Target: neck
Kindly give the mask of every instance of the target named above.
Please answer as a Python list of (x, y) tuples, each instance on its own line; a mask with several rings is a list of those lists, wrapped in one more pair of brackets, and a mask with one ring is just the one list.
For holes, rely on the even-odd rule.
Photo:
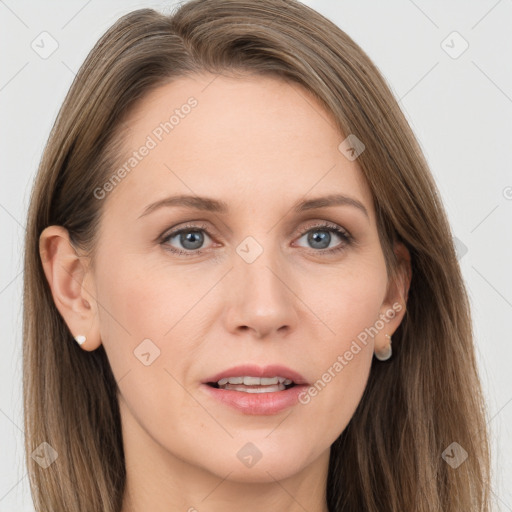
[(313, 486), (311, 481), (299, 482), (298, 478), (264, 483), (244, 483), (232, 481), (228, 478), (220, 478), (214, 475), (202, 475), (200, 479), (195, 480), (196, 471), (190, 471), (165, 481), (162, 475), (155, 480), (148, 474), (143, 480), (133, 474), (127, 476), (127, 483), (121, 512), (141, 512), (149, 510), (153, 512), (167, 512), (171, 510), (187, 512), (221, 512), (275, 510), (282, 512), (328, 512), (325, 496), (325, 482), (316, 482)]

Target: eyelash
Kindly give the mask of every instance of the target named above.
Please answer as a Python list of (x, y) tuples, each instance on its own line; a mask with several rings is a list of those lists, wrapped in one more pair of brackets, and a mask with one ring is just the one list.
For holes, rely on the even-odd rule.
[[(322, 254), (332, 254), (337, 253), (353, 243), (354, 239), (347, 231), (334, 224), (327, 222), (323, 222), (310, 226), (309, 226), (300, 232), (299, 237), (300, 238), (305, 234), (311, 231), (320, 230), (333, 232), (342, 239), (342, 243), (333, 248), (320, 250), (310, 249), (311, 252)], [(207, 229), (207, 224), (197, 225), (192, 224), (190, 225), (186, 225), (178, 230), (163, 235), (161, 238), (160, 244), (166, 246), (166, 250), (179, 255), (190, 256), (200, 255), (206, 251), (196, 250), (185, 250), (177, 249), (166, 244), (170, 239), (184, 232), (203, 231), (211, 238), (212, 238)]]

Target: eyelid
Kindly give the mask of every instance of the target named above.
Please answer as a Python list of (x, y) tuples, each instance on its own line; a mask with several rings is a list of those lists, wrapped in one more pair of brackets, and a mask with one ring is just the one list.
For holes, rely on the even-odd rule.
[[(166, 229), (163, 233), (159, 235), (155, 241), (167, 238), (172, 234), (175, 235), (184, 230), (204, 230), (210, 236), (208, 223), (204, 221), (187, 221), (183, 225), (179, 224), (170, 228)], [(312, 220), (313, 224), (309, 224), (297, 232), (300, 237), (310, 230), (318, 227), (331, 228), (339, 230), (348, 236), (348, 238), (353, 238), (349, 231), (345, 228), (333, 222), (324, 220)]]
[(329, 221), (314, 221), (313, 220), (314, 224), (308, 225), (299, 232), (300, 236), (315, 228), (331, 228), (335, 230), (339, 231), (347, 236), (347, 238), (353, 238), (349, 231), (343, 227)]
[[(342, 251), (348, 246), (356, 243), (355, 239), (347, 229), (332, 222), (324, 220), (315, 220), (312, 224), (308, 224), (300, 230), (296, 238), (300, 238), (310, 231), (316, 228), (320, 229), (323, 228), (328, 231), (333, 231), (343, 240), (339, 245), (332, 248), (317, 250), (310, 248), (302, 248), (307, 251), (321, 255), (326, 255)], [(211, 240), (213, 238), (209, 230), (209, 225), (203, 221), (188, 221), (182, 225), (178, 225), (164, 231), (157, 239), (159, 245), (165, 245), (166, 241), (178, 235), (184, 231), (203, 231)], [(212, 248), (192, 250), (185, 250), (172, 247), (169, 251), (176, 254), (185, 254), (188, 256), (200, 255)]]
[(302, 229), (298, 238), (302, 238), (307, 233), (316, 229), (320, 231), (323, 230), (333, 232), (343, 241), (335, 247), (318, 250), (310, 248), (303, 248), (308, 252), (317, 255), (321, 255), (328, 256), (337, 254), (342, 252), (350, 246), (358, 245), (355, 239), (349, 231), (345, 228), (329, 221), (321, 220), (323, 221), (313, 221), (315, 223)]
[(170, 228), (168, 228), (161, 234), (157, 237), (156, 241), (160, 242), (160, 243), (171, 237), (176, 235), (183, 231), (189, 230), (190, 231), (196, 230), (197, 231), (204, 231), (211, 237), (209, 234), (209, 225), (201, 221), (191, 221), (183, 223), (183, 225), (179, 224)]

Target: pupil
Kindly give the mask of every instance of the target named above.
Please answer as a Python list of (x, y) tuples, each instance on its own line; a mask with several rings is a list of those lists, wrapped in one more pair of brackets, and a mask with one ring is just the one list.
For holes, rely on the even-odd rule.
[[(329, 232), (325, 231), (315, 231), (310, 233), (308, 237), (308, 242), (312, 243), (313, 244), (319, 242), (320, 242), (320, 246), (315, 246), (315, 248), (320, 248), (322, 249), (328, 247), (330, 242), (330, 238), (331, 236)], [(324, 242), (326, 241), (327, 243)]]
[[(198, 248), (202, 245), (203, 241), (203, 236), (201, 232), (197, 231), (189, 231), (185, 236), (181, 233), (180, 241), (185, 248), (193, 250)], [(187, 244), (192, 244), (190, 245)]]

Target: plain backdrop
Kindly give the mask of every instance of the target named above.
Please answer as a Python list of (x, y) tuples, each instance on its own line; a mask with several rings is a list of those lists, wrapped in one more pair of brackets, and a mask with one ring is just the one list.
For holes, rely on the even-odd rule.
[[(457, 243), (459, 259), (472, 303), (479, 369), (488, 403), (493, 452), (495, 510), (512, 511), (512, 344), (508, 322), (512, 320), (512, 158), (510, 150), (512, 145), (512, 0), (451, 1), (397, 0), (382, 2), (375, 0), (311, 0), (304, 2), (334, 21), (366, 51), (389, 83), (422, 146), (441, 193)], [(74, 0), (48, 2), (0, 0), (0, 159), (0, 328), (1, 338), (0, 375), (0, 512), (33, 512), (24, 460), (21, 374), (22, 262), (24, 227), (29, 194), (49, 131), (73, 78), (94, 43), (118, 17), (136, 8), (151, 7), (170, 13), (174, 2)]]

